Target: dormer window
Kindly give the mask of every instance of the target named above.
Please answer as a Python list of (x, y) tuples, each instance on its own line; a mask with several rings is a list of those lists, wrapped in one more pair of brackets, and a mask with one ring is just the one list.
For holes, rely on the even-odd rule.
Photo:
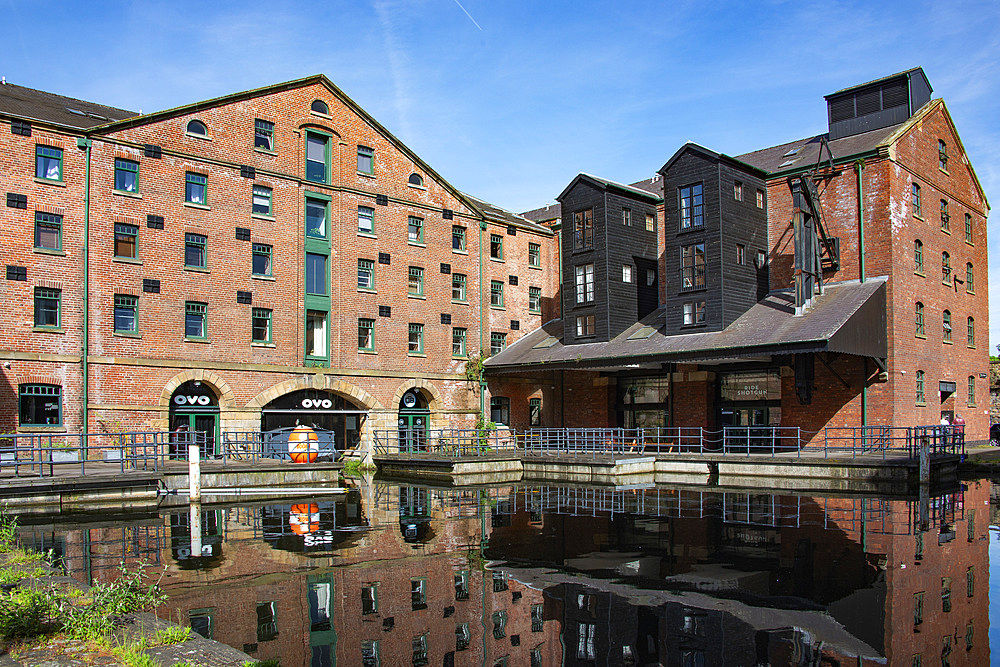
[(310, 108), (312, 112), (325, 115), (329, 115), (329, 108), (327, 103), (321, 100), (317, 99), (312, 102)]
[(417, 173), (412, 173), (408, 179), (408, 184), (416, 186), (423, 186), (424, 182), (423, 181), (423, 177)]
[(208, 137), (207, 127), (201, 120), (192, 120), (187, 123), (186, 130), (186, 134), (204, 138)]

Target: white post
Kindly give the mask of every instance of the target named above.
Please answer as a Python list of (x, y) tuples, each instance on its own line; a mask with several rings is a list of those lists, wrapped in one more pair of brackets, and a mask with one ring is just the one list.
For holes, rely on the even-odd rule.
[(191, 558), (199, 558), (202, 554), (202, 533), (201, 506), (200, 502), (192, 502), (189, 507), (191, 554)]
[(200, 448), (198, 444), (189, 444), (189, 479), (190, 501), (193, 503), (201, 501), (200, 459)]

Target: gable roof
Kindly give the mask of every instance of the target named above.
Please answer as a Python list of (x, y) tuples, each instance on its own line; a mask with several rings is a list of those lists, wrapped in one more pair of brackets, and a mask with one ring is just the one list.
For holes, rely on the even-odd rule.
[(552, 230), (547, 227), (525, 217), (511, 212), (482, 200), (471, 195), (464, 195), (474, 201), (483, 213), (487, 220), (509, 225), (513, 225), (548, 235), (552, 235)]
[(555, 199), (560, 202), (564, 196), (580, 182), (587, 182), (601, 189), (608, 190), (614, 190), (631, 196), (637, 198), (642, 199), (656, 203), (662, 202), (662, 197), (654, 192), (629, 185), (622, 184), (585, 173), (579, 173)]
[(689, 151), (698, 152), (712, 159), (727, 162), (741, 169), (757, 172), (762, 178), (767, 174), (759, 167), (746, 161), (713, 151), (699, 144), (689, 141), (679, 148), (675, 153), (658, 171), (659, 174), (664, 174), (680, 156)]
[(110, 122), (136, 116), (135, 112), (50, 93), (9, 83), (2, 83), (0, 87), (0, 114), (81, 130), (85, 130)]

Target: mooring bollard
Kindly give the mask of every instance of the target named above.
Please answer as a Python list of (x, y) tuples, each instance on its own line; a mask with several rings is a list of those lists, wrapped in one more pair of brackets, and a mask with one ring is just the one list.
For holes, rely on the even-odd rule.
[(194, 558), (202, 556), (202, 533), (201, 506), (200, 502), (192, 502), (189, 507), (190, 542), (191, 556)]
[(189, 498), (192, 503), (201, 501), (200, 461), (200, 448), (198, 444), (191, 444), (189, 447)]

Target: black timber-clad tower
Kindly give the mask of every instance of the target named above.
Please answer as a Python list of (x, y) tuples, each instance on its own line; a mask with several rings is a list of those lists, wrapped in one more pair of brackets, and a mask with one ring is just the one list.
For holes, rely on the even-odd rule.
[(679, 149), (659, 171), (662, 177), (664, 200), (665, 335), (702, 331), (722, 331), (767, 294), (769, 288), (767, 274), (767, 217), (766, 172), (693, 143), (687, 143)]
[(607, 342), (657, 308), (659, 299), (657, 261), (657, 207), (661, 200), (658, 194), (580, 173), (556, 199), (561, 204), (562, 230), (563, 340), (563, 344)]

